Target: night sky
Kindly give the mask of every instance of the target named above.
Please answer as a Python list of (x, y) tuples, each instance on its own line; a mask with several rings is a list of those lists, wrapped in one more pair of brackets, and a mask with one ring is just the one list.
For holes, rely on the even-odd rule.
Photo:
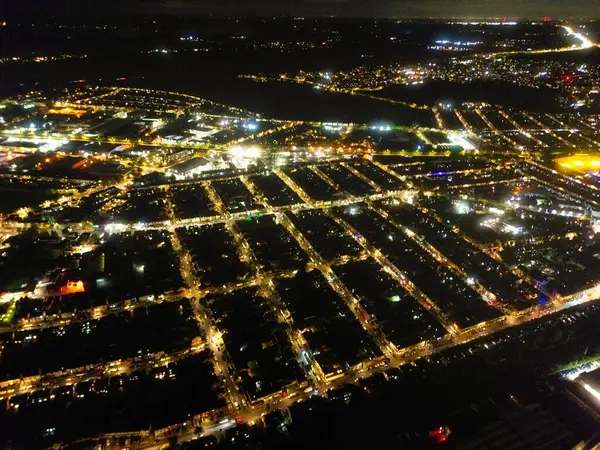
[(316, 16), (409, 18), (414, 17), (518, 17), (539, 18), (543, 16), (549, 16), (553, 18), (600, 18), (600, 0), (404, 0), (1, 0), (0, 13), (6, 16), (19, 15), (26, 15), (32, 12), (57, 15), (94, 13), (105, 15), (128, 13), (203, 14), (228, 15), (296, 15)]

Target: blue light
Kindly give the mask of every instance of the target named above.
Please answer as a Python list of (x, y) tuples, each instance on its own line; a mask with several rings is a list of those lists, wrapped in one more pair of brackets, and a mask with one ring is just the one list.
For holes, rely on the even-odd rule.
[(249, 130), (256, 130), (258, 127), (258, 125), (254, 123), (248, 123), (244, 125), (245, 128)]

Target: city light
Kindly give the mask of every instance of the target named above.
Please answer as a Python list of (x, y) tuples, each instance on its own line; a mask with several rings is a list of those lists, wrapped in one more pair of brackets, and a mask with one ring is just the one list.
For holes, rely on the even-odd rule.
[(60, 289), (61, 293), (66, 294), (80, 293), (85, 292), (85, 289), (83, 281), (79, 280), (80, 281), (67, 281), (66, 285), (61, 287)]
[(460, 214), (468, 214), (470, 211), (470, 206), (468, 202), (464, 201), (459, 201), (454, 204), (454, 208), (457, 213)]
[(83, 254), (88, 253), (94, 250), (96, 247), (95, 245), (87, 244), (79, 246), (77, 246), (73, 247), (72, 252), (72, 253), (77, 254)]
[(242, 125), (242, 127), (250, 131), (256, 131), (258, 128), (258, 124), (253, 122), (247, 122)]
[[(0, 392), (18, 432), (51, 446), (55, 434), (63, 440), (63, 414), (53, 414), (65, 401), (78, 403), (73, 410), (110, 415), (113, 395), (131, 401), (133, 381), (146, 388), (148, 398), (165, 395), (184, 402), (191, 373), (197, 386), (196, 416), (168, 410), (156, 429), (123, 423), (119, 436), (91, 427), (87, 438), (101, 446), (163, 447), (175, 438), (184, 445), (195, 439), (244, 439), (243, 424), (268, 423), (281, 411), (285, 429), (298, 404), (311, 398), (351, 400), (354, 384), (371, 393), (415, 370), (424, 381), (458, 359), (495, 355), (499, 365), (521, 351), (524, 359), (543, 342), (547, 368), (555, 364), (554, 344), (587, 351), (586, 330), (600, 296), (598, 272), (600, 216), (600, 143), (594, 111), (600, 70), (578, 58), (534, 58), (530, 55), (581, 50), (595, 45), (583, 34), (561, 25), (518, 24), (507, 19), (489, 24), (516, 26), (508, 33), (492, 32), (480, 22), (464, 22), (447, 38), (428, 37), (419, 48), (462, 52), (384, 62), (375, 51), (359, 50), (364, 62), (352, 67), (335, 63), (331, 71), (311, 70), (299, 58), (298, 70), (264, 67), (264, 72), (239, 75), (245, 83), (277, 83), (276, 91), (305, 92), (304, 103), (321, 96), (316, 108), (341, 99), (343, 106), (313, 113), (301, 107), (280, 118), (269, 105), (240, 100), (249, 110), (185, 93), (123, 86), (136, 82), (133, 73), (102, 80), (75, 80), (47, 95), (41, 82), (2, 102), (0, 167), (7, 205), (0, 220), (0, 263), (7, 268), (0, 320), (10, 361)], [(139, 47), (137, 58), (176, 66), (199, 51), (213, 52), (204, 70), (218, 70), (219, 48), (226, 54), (284, 55), (286, 59), (326, 51), (330, 58), (349, 40), (333, 25), (309, 39), (299, 25), (317, 26), (294, 21), (293, 38), (261, 39), (235, 32), (208, 39), (180, 29), (172, 49)], [(514, 96), (495, 96), (494, 103), (462, 100), (452, 89), (434, 98), (413, 87), (424, 83), (455, 88), (503, 83), (524, 93), (519, 103), (529, 105), (528, 91), (551, 94), (554, 108), (513, 106)], [(385, 47), (405, 45), (401, 35), (390, 40), (386, 22), (368, 27), (369, 40), (385, 39)], [(50, 56), (0, 57), (0, 64), (25, 64), (50, 61)], [(38, 431), (17, 422), (30, 416), (31, 407), (44, 409)], [(428, 437), (435, 444), (451, 439), (450, 429), (439, 422)], [(156, 410), (133, 410), (140, 423), (155, 423)], [(544, 43), (556, 41), (562, 26), (569, 42), (563, 48), (545, 48)], [(582, 378), (577, 382), (599, 402), (600, 393)], [(210, 98), (219, 98), (226, 89), (216, 89)], [(515, 390), (512, 402), (526, 400)], [(558, 337), (539, 341), (540, 333)]]
[(581, 171), (598, 170), (600, 167), (600, 155), (596, 154), (576, 154), (573, 155), (556, 159), (555, 162), (559, 167), (564, 169), (564, 170)]
[(392, 129), (390, 125), (381, 124), (379, 125), (374, 125), (369, 128), (374, 131), (384, 132), (388, 132)]
[(119, 233), (124, 231), (129, 227), (125, 224), (113, 223), (109, 223), (104, 226), (104, 230), (108, 233)]
[(469, 141), (464, 134), (458, 133), (450, 133), (448, 134), (448, 138), (450, 141), (451, 145), (461, 146), (464, 150), (474, 150), (477, 148), (470, 142)]
[(246, 158), (255, 159), (260, 157), (262, 153), (261, 148), (257, 146), (234, 146), (229, 148), (228, 153), (232, 156), (239, 158)]

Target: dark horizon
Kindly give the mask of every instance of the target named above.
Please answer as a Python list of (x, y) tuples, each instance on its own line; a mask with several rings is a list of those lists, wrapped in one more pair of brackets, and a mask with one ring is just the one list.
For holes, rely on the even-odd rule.
[(306, 0), (284, 3), (273, 0), (257, 0), (253, 2), (206, 0), (55, 0), (51, 2), (40, 0), (6, 0), (0, 10), (0, 16), (7, 18), (25, 18), (51, 15), (55, 17), (83, 17), (92, 14), (96, 17), (109, 18), (124, 15), (180, 15), (226, 17), (269, 17), (278, 16), (319, 18), (386, 19), (499, 19), (538, 20), (544, 18), (551, 18), (555, 20), (592, 20), (600, 18), (600, 2), (596, 0), (580, 0), (570, 1), (567, 8), (564, 2), (556, 0), (547, 1), (535, 0), (509, 0), (505, 2), (495, 2), (483, 0), (462, 0), (458, 1), (434, 0), (424, 0), (417, 2), (396, 0)]

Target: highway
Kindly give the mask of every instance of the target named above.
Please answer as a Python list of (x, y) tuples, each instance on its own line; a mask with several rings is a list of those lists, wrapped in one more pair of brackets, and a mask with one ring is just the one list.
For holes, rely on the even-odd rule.
[(495, 56), (525, 54), (536, 54), (557, 53), (579, 51), (591, 48), (598, 45), (582, 34), (574, 31), (572, 27), (565, 25), (559, 25), (565, 31), (567, 36), (579, 42), (578, 44), (573, 44), (569, 46), (555, 48), (532, 50), (520, 50), (500, 52), (491, 53)]

